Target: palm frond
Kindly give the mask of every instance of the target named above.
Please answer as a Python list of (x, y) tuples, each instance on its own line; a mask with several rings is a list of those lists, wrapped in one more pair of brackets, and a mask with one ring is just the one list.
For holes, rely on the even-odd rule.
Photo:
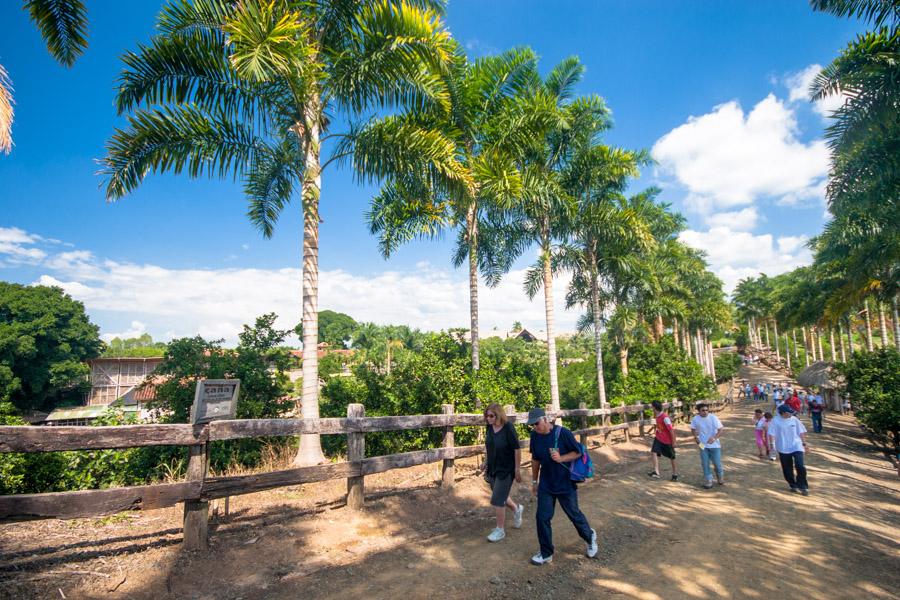
[(107, 156), (99, 162), (103, 167), (99, 173), (105, 179), (107, 199), (118, 199), (134, 190), (149, 172), (172, 172), (178, 174), (186, 168), (191, 177), (237, 175), (243, 174), (261, 143), (249, 126), (243, 123), (220, 119), (218, 115), (211, 115), (192, 105), (184, 105), (137, 112), (128, 118), (128, 128), (117, 129), (106, 145)]
[(576, 85), (579, 83), (584, 74), (585, 68), (577, 56), (571, 56), (564, 59), (554, 67), (545, 79), (545, 87), (551, 94), (557, 98), (559, 103), (569, 100), (574, 93)]
[(12, 139), (12, 124), (14, 119), (13, 96), (13, 88), (10, 80), (4, 67), (0, 64), (0, 152), (7, 154), (10, 152), (13, 144)]
[(810, 4), (814, 10), (831, 13), (839, 17), (849, 17), (871, 22), (876, 28), (885, 25), (895, 25), (900, 23), (900, 4), (895, 0), (810, 0)]
[(245, 177), (244, 190), (248, 203), (247, 217), (262, 233), (267, 239), (272, 236), (276, 222), (285, 205), (289, 202), (295, 185), (302, 177), (302, 172), (298, 171), (299, 158), (302, 154), (297, 136), (289, 135), (284, 137), (279, 145), (273, 148), (262, 146), (258, 147), (253, 155), (252, 162)]
[(31, 19), (38, 28), (42, 37), (47, 45), (48, 50), (53, 57), (64, 66), (71, 67), (78, 57), (82, 55), (87, 46), (87, 10), (82, 0), (25, 0), (24, 6), (28, 11)]

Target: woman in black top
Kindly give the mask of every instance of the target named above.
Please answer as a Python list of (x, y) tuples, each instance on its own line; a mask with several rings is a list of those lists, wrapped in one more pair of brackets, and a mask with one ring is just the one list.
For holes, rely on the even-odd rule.
[(510, 495), (513, 479), (521, 483), (521, 475), (520, 471), (521, 455), (518, 438), (512, 423), (508, 422), (504, 411), (497, 403), (489, 405), (484, 414), (487, 426), (485, 438), (487, 459), (481, 470), (492, 489), (491, 504), (495, 508), (496, 527), (488, 536), (488, 541), (495, 542), (502, 540), (505, 536), (506, 507), (514, 512), (513, 528), (520, 528), (522, 523), (523, 506), (512, 501)]

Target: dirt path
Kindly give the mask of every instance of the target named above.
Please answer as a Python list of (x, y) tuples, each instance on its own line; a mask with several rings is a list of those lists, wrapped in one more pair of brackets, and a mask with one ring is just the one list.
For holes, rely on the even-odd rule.
[[(602, 477), (580, 487), (580, 505), (600, 535), (601, 549), (597, 561), (584, 557), (584, 545), (560, 510), (554, 520), (555, 562), (536, 568), (527, 562), (537, 548), (533, 502), (527, 502), (525, 526), (496, 545), (484, 540), (491, 527), (486, 488), (473, 477), (460, 478), (452, 495), (430, 485), (435, 468), (394, 475), (413, 479), (389, 483), (415, 488), (401, 495), (375, 494), (361, 514), (353, 515), (336, 502), (321, 499), (304, 505), (290, 495), (308, 497), (310, 489), (234, 500), (236, 514), (214, 531), (212, 550), (206, 555), (178, 553), (177, 511), (156, 511), (140, 518), (159, 520), (155, 527), (140, 522), (106, 523), (82, 529), (86, 542), (77, 545), (79, 522), (13, 525), (0, 529), (0, 563), (20, 570), (0, 569), (0, 597), (58, 597), (57, 586), (70, 598), (367, 598), (552, 598), (609, 597), (660, 600), (683, 598), (900, 598), (900, 479), (887, 461), (864, 439), (851, 418), (827, 414), (824, 434), (810, 435), (811, 451), (808, 462), (811, 496), (790, 495), (775, 462), (757, 460), (750, 415), (754, 406), (747, 404), (721, 416), (727, 430), (722, 443), (727, 486), (708, 491), (701, 488), (699, 459), (685, 427), (681, 427), (679, 453), (680, 482), (661, 480), (648, 480), (647, 441), (639, 440), (595, 450)], [(745, 367), (741, 375), (756, 381), (773, 376), (762, 367)], [(97, 542), (118, 535), (125, 541), (118, 546)], [(514, 493), (524, 500), (524, 488)]]

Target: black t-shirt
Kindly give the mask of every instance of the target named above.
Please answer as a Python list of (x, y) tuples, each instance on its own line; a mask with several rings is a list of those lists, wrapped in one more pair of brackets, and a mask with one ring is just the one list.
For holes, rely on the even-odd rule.
[(519, 442), (514, 427), (510, 422), (506, 422), (499, 432), (495, 432), (491, 425), (487, 425), (485, 438), (487, 458), (487, 474), (493, 477), (502, 477), (514, 474), (516, 465), (514, 452), (519, 448)]

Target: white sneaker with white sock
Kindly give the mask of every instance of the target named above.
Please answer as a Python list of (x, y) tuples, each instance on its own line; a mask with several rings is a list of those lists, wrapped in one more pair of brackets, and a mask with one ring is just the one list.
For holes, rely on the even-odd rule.
[(592, 534), (591, 541), (587, 544), (586, 554), (588, 558), (593, 558), (597, 555), (598, 551), (597, 535), (596, 531), (593, 529), (591, 530)]
[(502, 528), (495, 528), (487, 537), (488, 541), (493, 542), (497, 542), (505, 538), (505, 530)]
[(514, 512), (513, 528), (519, 529), (522, 525), (524, 506), (519, 504)]

